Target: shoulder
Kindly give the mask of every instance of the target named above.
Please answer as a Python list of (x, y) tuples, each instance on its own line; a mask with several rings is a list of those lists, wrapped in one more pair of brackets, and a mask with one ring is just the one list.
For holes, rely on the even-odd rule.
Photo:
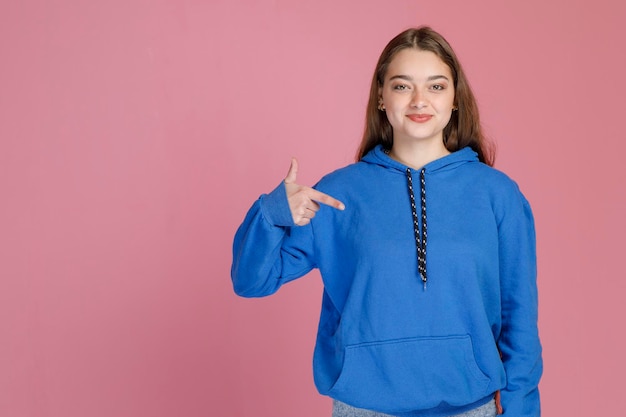
[(504, 172), (492, 167), (482, 164), (484, 167), (487, 189), (492, 203), (492, 207), (496, 216), (499, 220), (519, 218), (533, 221), (532, 208), (517, 182)]
[(374, 168), (369, 164), (361, 162), (357, 162), (338, 169), (325, 175), (316, 185), (315, 188), (322, 190), (333, 190), (342, 189), (348, 186), (354, 185), (355, 182), (367, 177)]
[(503, 171), (480, 162), (473, 162), (475, 163), (466, 164), (459, 173), (470, 194), (480, 195), (487, 199), (497, 217), (503, 217), (506, 213), (519, 212), (530, 212), (530, 205), (516, 181)]
[(499, 169), (492, 167), (480, 162), (475, 162), (477, 163), (468, 164), (468, 169), (474, 172), (472, 176), (478, 183), (486, 188), (491, 192), (500, 195), (504, 194), (506, 196), (516, 195), (521, 193), (518, 183), (507, 174)]

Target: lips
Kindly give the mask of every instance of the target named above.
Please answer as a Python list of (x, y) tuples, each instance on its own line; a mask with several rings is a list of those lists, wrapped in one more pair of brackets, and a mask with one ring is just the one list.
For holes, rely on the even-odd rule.
[(424, 123), (429, 121), (433, 116), (428, 114), (410, 114), (406, 116), (411, 120), (417, 123)]

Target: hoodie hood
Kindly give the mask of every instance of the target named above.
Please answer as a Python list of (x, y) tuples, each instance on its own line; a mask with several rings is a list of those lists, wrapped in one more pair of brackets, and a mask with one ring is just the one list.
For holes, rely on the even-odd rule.
[(363, 162), (375, 164), (398, 171), (399, 174), (403, 173), (406, 177), (411, 210), (412, 214), (414, 235), (415, 239), (418, 273), (422, 281), (424, 290), (426, 290), (428, 278), (427, 269), (427, 246), (428, 236), (426, 178), (426, 174), (431, 174), (455, 168), (469, 162), (478, 162), (477, 153), (468, 147), (464, 148), (424, 165), (419, 171), (419, 203), (420, 209), (418, 214), (413, 174), (415, 170), (389, 157), (382, 145), (378, 145), (363, 158)]
[[(478, 154), (468, 146), (460, 150), (430, 162), (423, 167), (426, 174), (430, 174), (440, 171), (444, 171), (456, 168), (460, 165), (470, 162), (479, 162)], [(406, 172), (407, 166), (393, 159), (387, 155), (382, 145), (378, 145), (362, 158), (362, 162), (379, 165), (390, 169), (394, 169), (403, 174)]]

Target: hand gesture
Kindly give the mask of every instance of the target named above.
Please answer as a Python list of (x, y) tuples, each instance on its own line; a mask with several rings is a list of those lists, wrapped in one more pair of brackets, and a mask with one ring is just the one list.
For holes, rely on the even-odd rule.
[(309, 187), (296, 184), (296, 179), (298, 168), (298, 163), (296, 158), (292, 158), (289, 171), (284, 181), (290, 210), (295, 224), (299, 226), (307, 225), (320, 208), (319, 202), (343, 211), (345, 207), (343, 203), (326, 194)]

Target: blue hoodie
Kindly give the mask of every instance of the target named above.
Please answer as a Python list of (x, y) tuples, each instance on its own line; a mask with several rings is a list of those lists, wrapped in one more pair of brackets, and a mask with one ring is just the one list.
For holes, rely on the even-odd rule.
[(235, 292), (245, 298), (271, 295), (282, 285), (318, 267), (325, 285), (314, 357), (314, 379), (319, 392), (356, 407), (404, 417), (455, 415), (487, 403), (499, 389), (505, 417), (540, 416), (538, 384), (542, 371), (541, 347), (538, 335), (535, 239), (534, 224), (530, 206), (515, 184), (508, 176), (480, 162), (474, 151), (468, 147), (427, 164), (418, 172), (392, 159), (378, 145), (359, 162), (325, 176), (315, 188), (346, 203), (344, 212), (323, 205), (308, 226), (294, 226), (283, 184), (255, 202), (234, 237), (232, 277)]

